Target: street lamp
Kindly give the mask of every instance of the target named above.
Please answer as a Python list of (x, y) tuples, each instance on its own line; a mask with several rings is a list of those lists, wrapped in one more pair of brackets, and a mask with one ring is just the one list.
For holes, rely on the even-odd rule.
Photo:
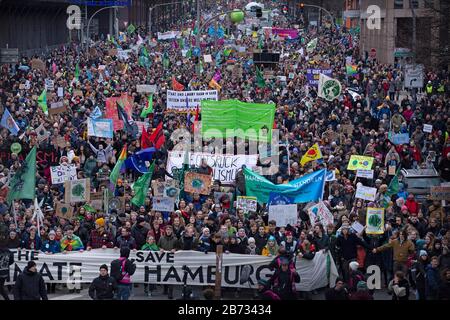
[(155, 6), (149, 7), (149, 33), (151, 39), (152, 33), (152, 13), (154, 9), (161, 6), (165, 6), (179, 4), (183, 4), (183, 2), (181, 1), (178, 2), (164, 3), (153, 5)]
[[(113, 9), (124, 8), (124, 6), (107, 6), (109, 7), (105, 7), (101, 8), (94, 13), (89, 20), (87, 25), (86, 40), (88, 43), (90, 39), (89, 35), (90, 31), (90, 24), (94, 16), (98, 13), (104, 10), (109, 9)], [(88, 50), (89, 46), (90, 45), (86, 45), (86, 51)]]
[(320, 6), (308, 4), (301, 3), (300, 5), (301, 11), (304, 11), (304, 7), (310, 7), (317, 8), (317, 9), (325, 11), (330, 18), (330, 20), (333, 26), (336, 26), (334, 22), (334, 19), (332, 14), (326, 9)]

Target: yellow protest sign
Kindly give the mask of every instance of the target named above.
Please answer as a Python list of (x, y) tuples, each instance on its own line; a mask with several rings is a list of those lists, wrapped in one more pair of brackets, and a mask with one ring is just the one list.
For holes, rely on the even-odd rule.
[(356, 155), (352, 155), (348, 164), (347, 170), (356, 170), (361, 169), (366, 170), (370, 170), (372, 167), (374, 159), (373, 157), (364, 156)]

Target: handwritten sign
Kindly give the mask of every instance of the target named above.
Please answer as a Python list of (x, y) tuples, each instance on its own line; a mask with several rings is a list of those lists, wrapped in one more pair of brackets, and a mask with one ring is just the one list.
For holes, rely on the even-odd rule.
[(67, 165), (63, 165), (55, 166), (50, 167), (51, 176), (52, 184), (60, 184), (65, 182), (66, 181), (70, 181), (75, 180), (77, 179), (76, 166), (75, 164), (71, 164)]

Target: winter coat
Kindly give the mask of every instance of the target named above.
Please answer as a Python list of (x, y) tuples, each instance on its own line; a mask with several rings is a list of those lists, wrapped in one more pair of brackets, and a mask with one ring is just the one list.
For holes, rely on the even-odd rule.
[(357, 258), (357, 245), (360, 245), (367, 248), (367, 244), (353, 233), (348, 235), (346, 239), (342, 234), (338, 236), (336, 242), (336, 246), (340, 252), (341, 257), (345, 260), (352, 260)]
[[(30, 238), (30, 234), (28, 233), (24, 233), (26, 234), (23, 234), (20, 246), (23, 249), (29, 249), (36, 250), (40, 250), (41, 246), (42, 246), (42, 242), (39, 236), (35, 234), (35, 238), (33, 242)], [(32, 247), (32, 243), (33, 245), (35, 247)]]
[(410, 240), (406, 240), (402, 243), (397, 239), (393, 240), (386, 244), (376, 249), (381, 252), (388, 249), (388, 248), (392, 248), (393, 250), (393, 259), (394, 261), (403, 263), (407, 262), (409, 255), (413, 254), (415, 253), (415, 249), (414, 245)]
[(177, 249), (179, 244), (177, 237), (172, 234), (171, 236), (166, 236), (168, 235), (161, 236), (158, 242), (159, 249), (160, 248), (164, 250), (169, 251), (170, 251), (174, 249)]
[(388, 291), (392, 293), (392, 300), (409, 300), (409, 295), (410, 287), (408, 281), (405, 279), (401, 279), (398, 284), (394, 284), (394, 280), (391, 280), (388, 286)]
[(137, 247), (142, 247), (146, 242), (147, 235), (149, 231), (150, 230), (145, 227), (143, 227), (139, 225), (134, 225), (136, 226), (133, 226), (131, 231), (131, 235), (134, 239)]
[(18, 277), (15, 283), (14, 288), (14, 300), (48, 300), (45, 283), (43, 278), (39, 272), (30, 272), (27, 266), (24, 270)]
[(91, 284), (89, 288), (89, 296), (94, 300), (110, 300), (114, 299), (115, 292), (117, 291), (117, 284), (116, 280), (112, 277), (108, 275), (104, 276), (100, 276), (94, 279)]
[(46, 252), (54, 253), (58, 253), (61, 252), (61, 246), (59, 241), (55, 240), (48, 240), (44, 242), (41, 248), (41, 251)]
[(439, 270), (438, 268), (434, 268), (430, 265), (429, 264), (426, 268), (426, 283), (425, 292), (427, 299), (431, 298), (432, 299), (436, 299), (439, 291), (440, 283), (440, 279)]
[(135, 239), (131, 236), (126, 237), (120, 236), (116, 239), (116, 243), (115, 246), (119, 248), (126, 247), (130, 248), (130, 250), (136, 249), (138, 248)]

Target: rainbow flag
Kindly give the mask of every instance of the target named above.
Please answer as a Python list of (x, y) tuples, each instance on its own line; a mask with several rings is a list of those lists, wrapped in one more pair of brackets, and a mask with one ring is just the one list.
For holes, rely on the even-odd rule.
[(115, 185), (116, 185), (122, 166), (126, 159), (127, 151), (127, 146), (125, 145), (122, 150), (118, 160), (115, 165), (111, 173), (109, 178), (111, 183), (112, 183)]

